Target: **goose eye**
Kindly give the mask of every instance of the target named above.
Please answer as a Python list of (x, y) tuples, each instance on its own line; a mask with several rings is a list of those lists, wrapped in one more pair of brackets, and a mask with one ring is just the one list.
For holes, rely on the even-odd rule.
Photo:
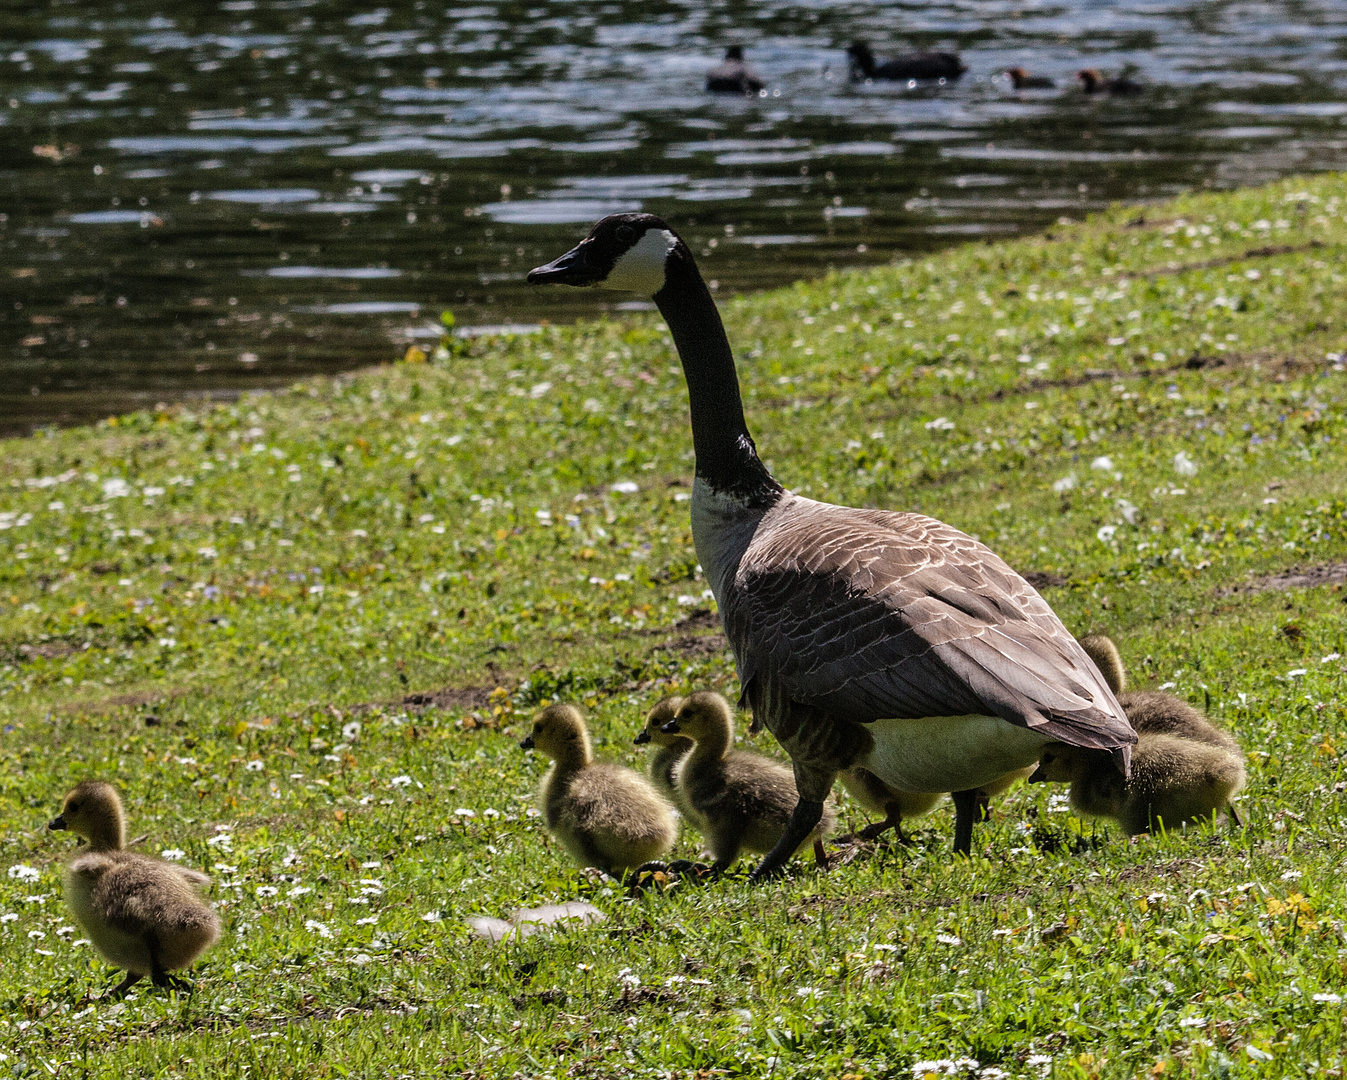
[(620, 242), (624, 244), (630, 244), (635, 238), (635, 233), (634, 229), (626, 225), (621, 225), (615, 231), (615, 238)]
[(78, 812), (80, 807), (78, 803), (72, 803), (68, 805), (68, 810), (73, 813)]

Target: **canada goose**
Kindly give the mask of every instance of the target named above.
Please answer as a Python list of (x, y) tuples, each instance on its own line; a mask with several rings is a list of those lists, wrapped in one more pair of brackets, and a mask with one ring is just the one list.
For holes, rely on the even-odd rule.
[(1029, 73), (1025, 68), (1019, 66), (1006, 69), (1005, 73), (1011, 80), (1013, 88), (1017, 90), (1028, 89), (1042, 89), (1053, 88), (1055, 84), (1054, 80), (1048, 77)]
[(594, 762), (586, 726), (578, 709), (568, 704), (553, 704), (536, 715), (530, 734), (519, 743), (522, 749), (536, 749), (554, 760), (539, 786), (539, 801), (546, 825), (579, 865), (611, 872), (637, 867), (666, 853), (676, 841), (676, 826), (670, 806), (644, 777), (634, 771), (614, 764)]
[(648, 776), (658, 791), (676, 806), (686, 817), (686, 808), (682, 803), (676, 775), (677, 768), (693, 747), (693, 740), (681, 735), (667, 734), (661, 728), (673, 719), (684, 699), (679, 696), (669, 696), (657, 703), (647, 714), (645, 725), (633, 740), (637, 745), (650, 744), (654, 748), (647, 761)]
[(199, 897), (195, 887), (210, 884), (206, 874), (125, 850), (125, 818), (118, 792), (109, 783), (84, 780), (65, 796), (61, 813), (48, 824), (49, 831), (70, 830), (87, 842), (89, 850), (75, 855), (65, 869), (66, 898), (75, 916), (102, 957), (128, 973), (112, 993), (120, 995), (148, 974), (155, 985), (185, 989), (188, 984), (166, 973), (188, 966), (217, 940), (221, 927), (215, 911)]
[[(1093, 635), (1081, 639), (1081, 645), (1094, 661), (1117, 697), (1138, 736), (1167, 735), (1217, 748), (1231, 756), (1238, 763), (1243, 761), (1243, 752), (1237, 741), (1227, 732), (1213, 725), (1205, 715), (1181, 698), (1163, 691), (1126, 691), (1126, 671), (1116, 645), (1106, 635)], [(1227, 808), (1233, 822), (1242, 826), (1242, 820), (1234, 803)], [(1243, 786), (1243, 767), (1240, 763), (1240, 779), (1235, 791)]]
[[(683, 700), (674, 719), (664, 725), (663, 732), (688, 736), (696, 743), (679, 770), (678, 783), (691, 818), (703, 834), (714, 857), (713, 870), (723, 871), (734, 863), (743, 847), (762, 854), (777, 847), (791, 822), (799, 797), (790, 768), (775, 760), (751, 752), (734, 749), (733, 713), (726, 699), (712, 691), (697, 691)], [(836, 812), (828, 806), (813, 828), (787, 855), (812, 843), (817, 864), (826, 868), (827, 862), (821, 839), (832, 831)]]
[(1049, 742), (1083, 747), (1108, 757), (1124, 777), (1135, 733), (1093, 664), (1038, 593), (991, 550), (967, 535), (925, 515), (841, 507), (786, 492), (762, 464), (746, 426), (732, 353), (714, 301), (685, 243), (657, 216), (629, 212), (603, 218), (576, 248), (528, 274), (528, 281), (632, 290), (653, 297), (673, 336), (687, 378), (696, 469), (691, 506), (694, 543), (737, 661), (744, 702), (791, 757), (800, 800), (781, 840), (754, 871), (755, 880), (776, 872), (816, 827), (837, 774), (860, 765), (900, 791), (951, 792), (969, 838), (979, 787), (1034, 763)]
[(943, 51), (916, 52), (901, 54), (881, 62), (877, 61), (868, 43), (856, 40), (847, 48), (852, 79), (905, 80), (928, 81), (958, 79), (967, 69), (957, 54)]
[(1126, 76), (1106, 77), (1096, 69), (1088, 68), (1077, 72), (1075, 77), (1081, 84), (1083, 92), (1090, 95), (1101, 94), (1128, 96), (1140, 94), (1145, 87)]
[(1141, 733), (1132, 756), (1131, 776), (1125, 781), (1082, 756), (1073, 748), (1047, 748), (1030, 782), (1051, 781), (1070, 782), (1070, 804), (1082, 814), (1114, 818), (1130, 836), (1146, 832), (1158, 826), (1173, 829), (1229, 809), (1238, 824), (1232, 800), (1245, 783), (1245, 770), (1239, 755), (1217, 745), (1165, 733)]
[(724, 60), (709, 72), (706, 79), (706, 90), (710, 92), (743, 94), (756, 93), (764, 89), (765, 85), (754, 68), (745, 61), (742, 46), (734, 45), (727, 48)]
[(902, 830), (901, 819), (920, 816), (930, 811), (940, 799), (943, 793), (915, 793), (902, 791), (886, 784), (874, 773), (864, 767), (856, 766), (839, 774), (839, 780), (850, 795), (866, 810), (884, 815), (882, 820), (870, 824), (856, 833), (861, 839), (874, 840), (890, 828), (895, 830), (900, 843), (910, 843)]

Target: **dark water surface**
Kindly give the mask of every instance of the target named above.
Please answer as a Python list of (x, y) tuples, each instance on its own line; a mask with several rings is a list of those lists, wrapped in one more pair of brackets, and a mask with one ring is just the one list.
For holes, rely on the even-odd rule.
[[(462, 324), (526, 324), (590, 314), (621, 297), (523, 286), (524, 271), (561, 251), (606, 211), (641, 208), (666, 215), (694, 244), (723, 295), (975, 238), (1010, 234), (1123, 199), (1152, 198), (1199, 185), (1229, 186), (1347, 164), (1347, 6), (1341, 3), (952, 0), (921, 4), (539, 0), (475, 4), (233, 0), (181, 3), (0, 0), (0, 432), (77, 420), (175, 398), (218, 394), (391, 359), (452, 307)], [(958, 48), (971, 70), (957, 85), (932, 88), (848, 83), (842, 46), (867, 36), (881, 55), (912, 46)], [(730, 41), (744, 43), (771, 90), (748, 101), (703, 94), (702, 77)], [(1149, 90), (1136, 100), (1086, 100), (1070, 76), (1085, 64), (1114, 72), (1131, 63)], [(1016, 63), (1058, 79), (1058, 90), (1013, 93), (999, 71)]]

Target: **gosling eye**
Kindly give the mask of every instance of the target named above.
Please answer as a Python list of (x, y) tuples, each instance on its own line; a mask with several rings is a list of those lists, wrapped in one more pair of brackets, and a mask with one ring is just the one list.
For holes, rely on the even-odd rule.
[(67, 808), (69, 812), (75, 813), (79, 811), (80, 807), (78, 803), (70, 803)]
[(615, 238), (622, 244), (629, 244), (635, 239), (635, 233), (634, 229), (627, 225), (620, 225), (615, 231)]

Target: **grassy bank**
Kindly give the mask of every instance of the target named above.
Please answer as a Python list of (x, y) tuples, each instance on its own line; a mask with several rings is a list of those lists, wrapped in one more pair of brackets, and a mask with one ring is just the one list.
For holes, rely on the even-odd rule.
[[(1112, 213), (1040, 238), (982, 246), (725, 304), (752, 427), (776, 475), (792, 489), (836, 502), (925, 511), (976, 535), (1037, 580), (1070, 629), (1114, 633), (1139, 685), (1170, 686), (1235, 732), (1250, 753), (1243, 832), (1206, 829), (1133, 841), (1073, 819), (1059, 789), (1014, 789), (965, 861), (951, 858), (948, 808), (920, 822), (915, 846), (853, 849), (850, 864), (752, 891), (739, 880), (626, 900), (610, 883), (576, 873), (541, 831), (531, 796), (543, 764), (515, 746), (528, 712), (557, 696), (588, 710), (600, 754), (639, 764), (630, 742), (647, 705), (673, 689), (738, 687), (688, 533), (691, 455), (683, 380), (666, 331), (652, 316), (475, 343), (441, 363), (392, 367), (202, 411), (185, 407), (4, 443), (0, 458), (0, 889), (0, 1065), (20, 1075), (871, 1077), (929, 1072), (979, 1076), (1294, 1075), (1343, 1068), (1347, 892), (1343, 879), (1346, 629), (1347, 498), (1344, 447), (1347, 179), (1326, 177)], [(210, 872), (227, 931), (183, 999), (141, 988), (123, 1003), (85, 1000), (116, 980), (71, 927), (58, 877), (69, 839), (42, 831), (70, 783), (89, 774), (116, 780), (127, 796), (132, 834)], [(496, 947), (470, 940), (465, 918), (574, 897), (606, 912), (603, 926)]]

